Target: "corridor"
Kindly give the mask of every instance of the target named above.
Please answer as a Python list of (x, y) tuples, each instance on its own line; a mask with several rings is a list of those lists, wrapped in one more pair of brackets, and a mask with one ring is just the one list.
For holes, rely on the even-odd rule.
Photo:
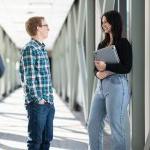
[[(26, 147), (26, 143), (27, 131), (26, 133), (27, 126), (26, 109), (25, 111), (24, 104), (23, 91), (21, 87), (11, 94), (0, 103), (0, 150), (23, 150), (27, 149)], [(83, 119), (81, 112), (77, 113), (72, 113), (56, 94), (55, 95), (55, 108), (56, 110), (54, 122), (54, 138), (51, 146), (51, 150), (87, 150), (88, 148), (88, 137), (86, 128), (84, 123), (79, 121), (79, 120)]]

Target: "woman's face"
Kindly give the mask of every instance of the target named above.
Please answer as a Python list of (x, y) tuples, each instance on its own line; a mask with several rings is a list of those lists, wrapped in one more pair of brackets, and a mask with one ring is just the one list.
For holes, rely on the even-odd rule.
[(103, 16), (102, 19), (102, 29), (103, 29), (105, 33), (111, 33), (112, 26), (110, 25), (112, 24), (109, 24), (105, 16)]

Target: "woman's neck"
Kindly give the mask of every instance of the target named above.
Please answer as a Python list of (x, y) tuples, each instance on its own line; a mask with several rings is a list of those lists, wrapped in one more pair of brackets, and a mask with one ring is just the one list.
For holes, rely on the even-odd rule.
[(110, 40), (108, 44), (108, 46), (109, 46), (113, 44), (113, 36), (110, 32), (109, 37), (110, 35)]

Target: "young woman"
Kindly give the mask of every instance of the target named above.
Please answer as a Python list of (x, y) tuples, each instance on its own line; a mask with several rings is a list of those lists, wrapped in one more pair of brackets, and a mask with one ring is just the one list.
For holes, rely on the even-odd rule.
[(99, 49), (113, 45), (115, 45), (120, 61), (118, 64), (113, 64), (107, 63), (103, 61), (95, 61), (95, 76), (99, 79), (95, 93), (94, 99), (92, 101), (91, 107), (88, 124), (89, 141), (89, 145), (91, 150), (103, 150), (103, 134), (104, 120), (107, 114), (110, 123), (111, 133), (111, 141), (112, 141), (110, 146), (112, 150), (130, 150), (130, 134), (129, 119), (128, 114), (127, 107), (129, 103), (130, 95), (127, 77), (126, 74), (130, 72), (132, 65), (132, 48), (130, 44), (127, 39), (122, 37), (122, 20), (120, 14), (116, 11), (109, 11), (102, 15), (101, 21), (101, 25), (102, 29), (105, 34), (104, 40), (98, 45), (98, 49)]

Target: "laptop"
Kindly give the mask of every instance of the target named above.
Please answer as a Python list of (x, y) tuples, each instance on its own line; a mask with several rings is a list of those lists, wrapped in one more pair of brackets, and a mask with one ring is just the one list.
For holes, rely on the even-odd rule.
[(107, 63), (113, 63), (111, 64), (119, 63), (120, 62), (117, 51), (115, 45), (114, 45), (100, 49), (96, 51), (94, 51), (94, 60), (101, 61), (103, 61)]

